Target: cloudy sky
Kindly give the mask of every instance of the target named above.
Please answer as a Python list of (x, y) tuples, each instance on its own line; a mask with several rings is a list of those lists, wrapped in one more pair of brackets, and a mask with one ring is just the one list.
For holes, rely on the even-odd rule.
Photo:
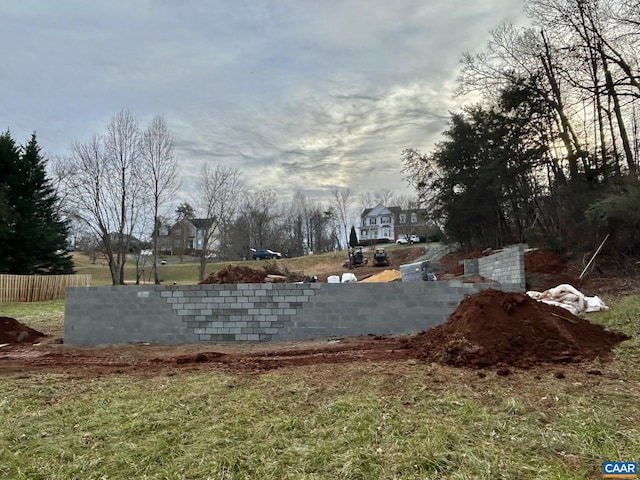
[(429, 152), (445, 128), (449, 113), (464, 101), (452, 98), (462, 53), (482, 50), (492, 29), (505, 22), (523, 22), (523, 0), (179, 0), (75, 0), (0, 0), (0, 41), (5, 53), (0, 74), (0, 129), (9, 129), (16, 142), (25, 143), (34, 130), (45, 153), (66, 156), (73, 141), (87, 141), (95, 134), (103, 134), (109, 121), (122, 109), (129, 109), (145, 127), (155, 114), (163, 115), (173, 133), (184, 186), (183, 200), (188, 201), (188, 191), (203, 162), (215, 162), (242, 169), (254, 188), (274, 188), (285, 197), (298, 190), (315, 199), (326, 198), (334, 188), (350, 188), (355, 194), (387, 187), (401, 194), (411, 193), (402, 178), (400, 154), (405, 147)]

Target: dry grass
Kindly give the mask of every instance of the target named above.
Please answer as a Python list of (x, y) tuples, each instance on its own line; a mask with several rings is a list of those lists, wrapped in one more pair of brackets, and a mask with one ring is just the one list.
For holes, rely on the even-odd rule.
[[(311, 275), (325, 276), (342, 270), (342, 265), (348, 256), (346, 252), (342, 251), (279, 260), (275, 262), (279, 269)], [(199, 264), (195, 261), (180, 262), (178, 258), (167, 258), (167, 265), (159, 265), (159, 274), (163, 284), (196, 284), (199, 280)], [(112, 284), (109, 268), (105, 261), (98, 260), (93, 264), (89, 257), (76, 251), (73, 255), (76, 273), (92, 274), (92, 285), (108, 285)], [(246, 260), (248, 261), (218, 262), (207, 263), (207, 276), (229, 265), (242, 265), (257, 269), (263, 268), (272, 262)], [(135, 266), (130, 262), (125, 265), (125, 278), (127, 283), (135, 282)], [(151, 283), (150, 274), (150, 266), (147, 266), (142, 281), (147, 283)]]
[[(633, 338), (617, 348), (614, 362), (515, 370), (506, 378), (493, 372), (458, 369), (418, 361), (330, 364), (282, 369), (259, 375), (210, 372), (203, 374), (101, 377), (90, 379), (70, 379), (63, 375), (31, 373), (0, 377), (0, 479), (125, 479), (457, 479), (599, 479), (602, 461), (635, 460), (640, 449), (640, 360), (638, 352), (640, 296), (609, 301), (611, 309), (589, 318), (630, 334)], [(16, 318), (40, 321), (45, 312), (59, 318), (59, 304), (28, 305), (25, 314), (14, 311)], [(602, 375), (587, 373), (596, 368)]]

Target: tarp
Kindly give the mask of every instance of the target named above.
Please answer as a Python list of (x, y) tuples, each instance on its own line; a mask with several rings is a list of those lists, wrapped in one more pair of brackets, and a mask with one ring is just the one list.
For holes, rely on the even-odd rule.
[(566, 309), (575, 315), (579, 315), (585, 313), (604, 310), (608, 310), (608, 307), (598, 296), (588, 297), (571, 285), (567, 284), (561, 284), (556, 287), (543, 291), (545, 292), (529, 291), (525, 292), (530, 297), (548, 304), (558, 306)]

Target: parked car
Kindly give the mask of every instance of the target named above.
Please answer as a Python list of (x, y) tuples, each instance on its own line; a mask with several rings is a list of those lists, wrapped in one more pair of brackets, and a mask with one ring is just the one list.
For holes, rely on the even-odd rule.
[(252, 255), (252, 259), (255, 260), (274, 259), (278, 259), (282, 256), (280, 252), (276, 252), (268, 249), (262, 249), (264, 250), (259, 250), (253, 251)]
[(409, 237), (405, 236), (400, 237), (396, 242), (396, 244), (401, 245), (405, 245), (409, 244), (418, 243), (421, 241), (419, 236), (414, 234)]

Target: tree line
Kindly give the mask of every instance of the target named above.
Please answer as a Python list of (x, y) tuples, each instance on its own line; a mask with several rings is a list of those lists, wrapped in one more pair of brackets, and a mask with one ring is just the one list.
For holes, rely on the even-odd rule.
[[(322, 202), (309, 198), (299, 191), (289, 200), (280, 199), (274, 189), (250, 189), (243, 171), (225, 165), (209, 162), (202, 166), (193, 184), (181, 190), (190, 192), (186, 201), (176, 206), (176, 194), (181, 187), (172, 136), (163, 117), (157, 115), (146, 129), (141, 127), (135, 117), (127, 110), (122, 110), (111, 121), (103, 134), (97, 134), (86, 142), (73, 142), (70, 155), (55, 158), (51, 168), (60, 199), (60, 212), (69, 223), (77, 244), (92, 248), (106, 259), (114, 284), (124, 284), (124, 265), (134, 256), (138, 272), (136, 282), (140, 281), (143, 266), (135, 240), (151, 238), (151, 270), (155, 283), (160, 283), (158, 271), (159, 248), (158, 241), (161, 226), (170, 226), (184, 218), (203, 218), (203, 246), (195, 251), (199, 258), (201, 280), (206, 276), (207, 265), (213, 256), (219, 260), (237, 260), (251, 258), (251, 249), (271, 248), (286, 256), (298, 256), (313, 252), (323, 252), (348, 248), (351, 225), (358, 222), (357, 199), (349, 189), (334, 189), (329, 200)], [(413, 199), (395, 195), (389, 190), (383, 189), (376, 192), (366, 192), (360, 196), (361, 209), (394, 200), (408, 206)]]
[(608, 248), (626, 255), (640, 255), (640, 189), (638, 171), (640, 144), (640, 73), (638, 53), (640, 49), (640, 0), (528, 0), (525, 8), (532, 25), (525, 27), (502, 25), (494, 30), (485, 50), (476, 54), (463, 54), (458, 93), (475, 93), (482, 99), (452, 114), (442, 139), (429, 154), (410, 147), (401, 154), (407, 176), (451, 239), (461, 243), (467, 249), (480, 249), (521, 242), (563, 250), (580, 250), (597, 245), (607, 233), (611, 236)]
[(69, 273), (73, 271), (72, 260), (66, 250), (70, 244), (77, 245), (95, 258), (102, 255), (108, 264), (114, 285), (124, 284), (124, 264), (134, 261), (137, 282), (141, 281), (145, 265), (140, 238), (152, 251), (150, 274), (156, 284), (161, 282), (158, 271), (160, 226), (170, 226), (184, 218), (205, 218), (204, 246), (198, 250), (201, 279), (205, 277), (208, 263), (212, 257), (222, 260), (237, 260), (251, 258), (251, 249), (270, 248), (292, 257), (310, 253), (346, 249), (353, 240), (350, 227), (358, 222), (359, 214), (364, 208), (393, 202), (408, 208), (414, 200), (410, 197), (396, 195), (388, 189), (362, 193), (358, 200), (349, 189), (334, 189), (329, 199), (323, 202), (309, 198), (299, 191), (289, 200), (279, 198), (274, 189), (251, 189), (242, 171), (215, 163), (204, 163), (194, 184), (182, 190), (190, 192), (186, 201), (176, 206), (176, 197), (181, 186), (172, 135), (163, 117), (156, 115), (145, 129), (127, 109), (114, 116), (104, 131), (85, 142), (76, 141), (71, 146), (69, 155), (47, 159), (42, 153), (35, 136), (24, 146), (18, 146), (7, 131), (0, 138), (0, 273)]

